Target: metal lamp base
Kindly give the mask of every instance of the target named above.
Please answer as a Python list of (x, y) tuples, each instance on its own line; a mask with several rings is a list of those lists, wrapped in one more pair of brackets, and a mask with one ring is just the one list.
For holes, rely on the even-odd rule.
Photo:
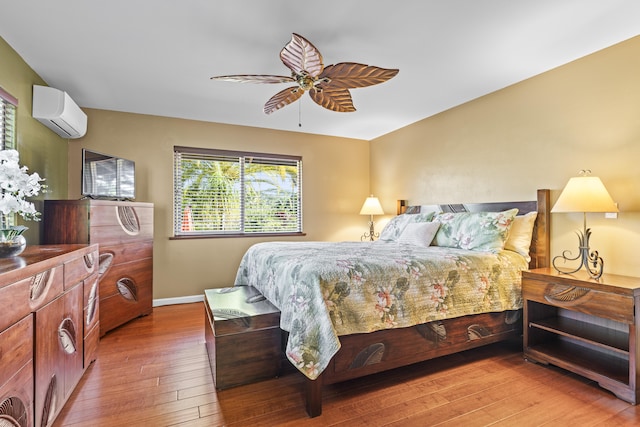
[[(560, 274), (571, 274), (577, 272), (583, 267), (586, 269), (590, 277), (597, 280), (602, 276), (604, 260), (599, 256), (598, 251), (590, 251), (589, 246), (589, 240), (591, 233), (590, 229), (587, 229), (585, 224), (584, 232), (578, 230), (576, 233), (579, 239), (579, 252), (577, 256), (572, 258), (570, 256), (570, 251), (566, 250), (560, 255), (553, 258), (552, 265)], [(574, 261), (580, 259), (580, 264), (576, 269), (569, 271), (560, 269), (555, 263), (560, 260), (567, 261)]]

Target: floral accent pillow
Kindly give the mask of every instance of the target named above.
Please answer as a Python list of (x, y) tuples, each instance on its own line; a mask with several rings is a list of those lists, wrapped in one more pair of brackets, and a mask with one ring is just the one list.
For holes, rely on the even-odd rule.
[(503, 212), (471, 212), (449, 213), (439, 213), (434, 220), (442, 224), (437, 233), (434, 240), (434, 245), (495, 253), (503, 250), (512, 224), (519, 209), (514, 208)]
[(413, 222), (407, 224), (397, 240), (398, 243), (404, 243), (419, 246), (428, 247), (433, 240), (440, 226), (440, 222)]
[(417, 223), (430, 222), (433, 218), (435, 214), (434, 212), (426, 212), (428, 213), (410, 214), (401, 214), (391, 219), (384, 227), (380, 234), (379, 240), (384, 241), (397, 241), (407, 224), (412, 223)]

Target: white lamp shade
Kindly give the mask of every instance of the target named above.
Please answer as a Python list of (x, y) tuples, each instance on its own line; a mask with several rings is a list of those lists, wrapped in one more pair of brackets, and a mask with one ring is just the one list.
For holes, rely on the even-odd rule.
[(551, 212), (602, 212), (606, 213), (611, 212), (618, 212), (618, 208), (607, 191), (601, 180), (597, 177), (591, 176), (572, 177), (568, 182), (552, 209)]
[(383, 215), (384, 212), (379, 201), (377, 197), (370, 196), (366, 199), (364, 203), (360, 212), (360, 215)]

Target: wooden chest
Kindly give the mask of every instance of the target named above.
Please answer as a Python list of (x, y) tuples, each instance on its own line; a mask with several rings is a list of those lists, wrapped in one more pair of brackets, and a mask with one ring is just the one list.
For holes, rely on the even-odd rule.
[(205, 290), (205, 339), (215, 387), (220, 390), (278, 376), (280, 372), (281, 332), (279, 327), (280, 311), (263, 297), (255, 288), (246, 286)]

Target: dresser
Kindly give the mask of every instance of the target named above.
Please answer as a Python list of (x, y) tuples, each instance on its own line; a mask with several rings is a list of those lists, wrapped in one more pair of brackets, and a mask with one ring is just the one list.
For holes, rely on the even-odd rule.
[(529, 360), (545, 364), (552, 364), (591, 379), (620, 398), (633, 404), (640, 403), (640, 332), (638, 328), (640, 312), (640, 278), (604, 273), (600, 279), (591, 279), (584, 270), (571, 274), (560, 274), (549, 267), (522, 272), (522, 286), (524, 302), (524, 356)]
[(44, 229), (43, 242), (49, 244), (74, 243), (99, 244), (99, 253), (100, 335), (102, 335), (134, 318), (151, 313), (153, 294), (153, 221), (154, 209), (152, 203), (83, 199), (85, 200), (46, 200), (43, 213)]
[(52, 424), (89, 365), (96, 358), (99, 340), (98, 245), (57, 245), (53, 246), (30, 246), (18, 257), (0, 260), (0, 425), (4, 421), (11, 425), (44, 427)]

